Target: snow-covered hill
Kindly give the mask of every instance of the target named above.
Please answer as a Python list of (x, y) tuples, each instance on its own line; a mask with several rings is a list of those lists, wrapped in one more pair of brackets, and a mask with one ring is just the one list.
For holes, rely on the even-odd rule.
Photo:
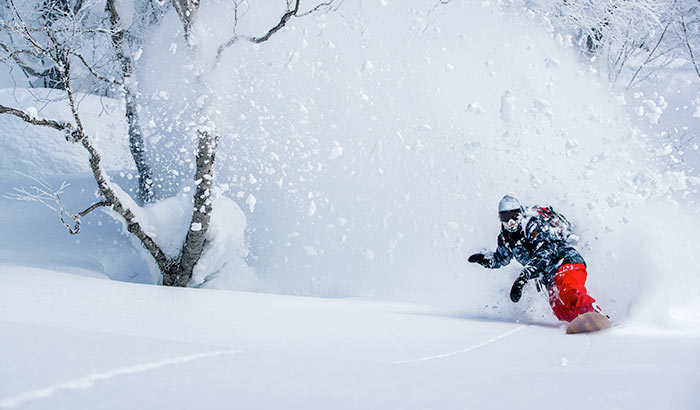
[(694, 409), (700, 401), (695, 381), (700, 377), (698, 336), (641, 332), (625, 325), (602, 334), (568, 336), (557, 326), (464, 319), (460, 314), (425, 306), (356, 299), (326, 299), (207, 290), (170, 289), (81, 277), (49, 270), (0, 264), (0, 327), (0, 366), (0, 409), (228, 409), (232, 407), (250, 409), (304, 408), (309, 409), (421, 409), (508, 408), (531, 409), (564, 405), (569, 409), (611, 408), (628, 409)]
[[(208, 80), (217, 93), (212, 105), (221, 139), (216, 192), (221, 202), (199, 272), (219, 274), (204, 286), (230, 289), (162, 289), (143, 254), (108, 213), (97, 211), (84, 218), (81, 235), (69, 236), (55, 214), (40, 204), (0, 198), (0, 408), (74, 409), (177, 408), (538, 408), (564, 404), (568, 408), (699, 408), (700, 400), (695, 384), (700, 375), (700, 289), (697, 206), (693, 201), (691, 170), (668, 166), (670, 152), (643, 134), (627, 114), (629, 100), (608, 90), (577, 58), (566, 36), (543, 32), (531, 18), (501, 12), (497, 2), (445, 2), (441, 5), (385, 1), (349, 2), (337, 12), (295, 19), (268, 43), (258, 46), (240, 43), (228, 51)], [(495, 206), (504, 193), (516, 194), (524, 203), (552, 205), (574, 222), (590, 272), (588, 288), (618, 327), (598, 335), (566, 336), (541, 294), (527, 286), (522, 302), (511, 304), (506, 293), (520, 268), (516, 263), (495, 272), (465, 263), (469, 253), (494, 246), (499, 228)], [(190, 187), (183, 113), (192, 89), (179, 80), (190, 71), (181, 67), (184, 47), (175, 14), (171, 13), (145, 46), (139, 65), (141, 115), (161, 201), (136, 212), (167, 250), (185, 235)], [(83, 210), (95, 200), (84, 153), (58, 134), (0, 115), (0, 194), (35, 183), (26, 176), (40, 177), (54, 186), (70, 182), (62, 197), (68, 210)], [(120, 102), (83, 94), (80, 99), (87, 130), (103, 153), (111, 178), (129, 192), (136, 185)], [(51, 91), (42, 90), (0, 89), (0, 103), (28, 110), (38, 117), (67, 119), (68, 111)], [(192, 34), (213, 40), (222, 34), (211, 28), (230, 26), (225, 1), (203, 3), (199, 18), (208, 22)], [(270, 22), (252, 15), (238, 30), (255, 34)]]

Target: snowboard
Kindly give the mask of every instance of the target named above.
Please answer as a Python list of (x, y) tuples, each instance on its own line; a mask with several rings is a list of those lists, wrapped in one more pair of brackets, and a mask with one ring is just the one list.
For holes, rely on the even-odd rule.
[(570, 322), (565, 333), (570, 334), (585, 333), (597, 331), (610, 328), (611, 324), (608, 318), (604, 315), (597, 312), (588, 312), (578, 316)]

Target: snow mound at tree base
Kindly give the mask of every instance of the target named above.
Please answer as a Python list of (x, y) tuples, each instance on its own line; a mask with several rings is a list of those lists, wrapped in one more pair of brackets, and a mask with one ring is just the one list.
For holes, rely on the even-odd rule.
[[(205, 238), (204, 250), (194, 269), (193, 274), (188, 286), (234, 290), (239, 289), (254, 290), (257, 286), (257, 278), (245, 260), (248, 254), (245, 237), (246, 217), (236, 203), (224, 196), (214, 199), (213, 209), (210, 222)], [(164, 199), (142, 207), (132, 203), (130, 207), (146, 233), (152, 237), (170, 259), (176, 259), (179, 255), (189, 229), (200, 230), (201, 226), (190, 225), (193, 206), (191, 195), (183, 193), (176, 196)], [(140, 250), (144, 259), (148, 264), (154, 283), (161, 283), (161, 274), (149, 253), (132, 236), (131, 240), (135, 247)]]

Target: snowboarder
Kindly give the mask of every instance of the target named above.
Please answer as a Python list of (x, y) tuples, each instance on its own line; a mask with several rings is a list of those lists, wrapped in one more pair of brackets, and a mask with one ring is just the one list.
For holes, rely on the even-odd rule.
[(493, 269), (507, 265), (514, 258), (524, 267), (510, 289), (510, 299), (516, 303), (520, 300), (523, 288), (528, 281), (535, 280), (538, 291), (543, 287), (547, 289), (551, 308), (558, 319), (569, 322), (578, 316), (587, 312), (600, 312), (593, 298), (588, 295), (585, 286), (587, 275), (586, 264), (582, 256), (570, 243), (570, 223), (550, 207), (540, 207), (524, 208), (516, 198), (506, 194), (499, 203), (499, 218), (501, 222), (501, 232), (498, 237), (498, 246), (495, 252), (475, 253), (469, 257), (468, 261)]

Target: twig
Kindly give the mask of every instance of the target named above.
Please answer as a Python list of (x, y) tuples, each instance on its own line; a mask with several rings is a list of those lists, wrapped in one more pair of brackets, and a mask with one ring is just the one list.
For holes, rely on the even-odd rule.
[[(94, 204), (83, 211), (74, 215), (67, 211), (65, 206), (60, 196), (70, 184), (63, 182), (59, 188), (55, 189), (46, 181), (40, 178), (17, 172), (18, 174), (34, 180), (37, 184), (29, 187), (29, 191), (27, 188), (14, 188), (14, 193), (3, 195), (8, 199), (39, 202), (57, 213), (61, 222), (68, 230), (71, 235), (79, 234), (81, 222), (80, 218), (85, 216), (99, 207), (110, 205), (107, 201), (101, 201)], [(73, 227), (66, 221), (66, 216), (73, 221)]]
[(450, 3), (451, 3), (452, 0), (438, 0), (436, 4), (429, 10), (425, 13), (426, 23), (422, 31), (421, 30), (421, 34), (425, 33), (427, 31), (430, 24), (430, 18), (433, 13), (442, 5), (446, 5)]
[(122, 82), (117, 80), (113, 78), (109, 78), (96, 72), (95, 70), (80, 53), (72, 52), (69, 54), (76, 56), (94, 77), (98, 79), (107, 83), (116, 85), (121, 86)]
[[(75, 235), (80, 233), (81, 223), (80, 218), (87, 215), (89, 213), (98, 208), (109, 205), (108, 201), (101, 201), (94, 204), (85, 210), (75, 215), (72, 215), (63, 209), (59, 213), (59, 217), (64, 226), (66, 227), (71, 235)], [(65, 214), (67, 215), (73, 220), (74, 226), (72, 227), (66, 222), (63, 216)]]
[(631, 87), (635, 79), (639, 73), (649, 62), (655, 52), (661, 43), (672, 21), (669, 21), (666, 25), (664, 29), (654, 47), (650, 52), (646, 59), (635, 72), (630, 81), (627, 88)]
[(681, 20), (681, 26), (684, 34), (686, 46), (687, 46), (691, 60), (692, 63), (699, 78), (700, 76), (700, 69), (695, 59), (693, 51), (689, 41), (685, 22), (682, 14), (680, 14)]

